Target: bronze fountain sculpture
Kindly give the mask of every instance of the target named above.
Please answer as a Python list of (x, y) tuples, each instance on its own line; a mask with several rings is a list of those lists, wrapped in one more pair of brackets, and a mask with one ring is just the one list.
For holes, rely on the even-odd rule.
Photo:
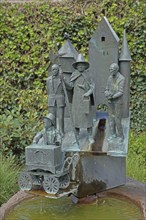
[[(44, 117), (44, 129), (36, 134), (31, 145), (26, 147), (25, 152), (26, 161), (25, 170), (21, 172), (18, 182), (21, 190), (31, 190), (36, 186), (44, 189), (48, 197), (70, 195), (72, 194), (79, 198), (96, 193), (125, 184), (126, 174), (126, 157), (128, 146), (129, 122), (130, 122), (129, 109), (129, 91), (130, 63), (131, 59), (127, 43), (125, 31), (124, 33), (122, 49), (119, 57), (119, 39), (106, 18), (105, 16), (99, 24), (95, 32), (89, 42), (89, 61), (85, 61), (82, 54), (78, 53), (68, 38), (61, 49), (56, 51), (57, 57), (51, 63), (48, 69), (49, 73), (46, 84), (47, 84), (49, 114)], [(108, 110), (102, 109), (101, 105), (106, 105)]]

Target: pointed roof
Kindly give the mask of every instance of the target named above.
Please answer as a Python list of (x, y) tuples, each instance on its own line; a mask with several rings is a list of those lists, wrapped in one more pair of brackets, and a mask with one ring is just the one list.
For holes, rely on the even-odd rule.
[(128, 45), (126, 36), (126, 32), (124, 29), (123, 40), (120, 56), (119, 59), (119, 61), (131, 61), (132, 60), (131, 57), (130, 52), (128, 48)]
[(76, 61), (78, 54), (78, 53), (74, 47), (69, 39), (67, 39), (64, 44), (59, 50), (58, 53), (62, 56), (60, 57), (65, 57), (74, 58)]
[(104, 37), (104, 33), (108, 32), (108, 42), (110, 39), (114, 39), (114, 42), (116, 42), (118, 46), (119, 40), (119, 39), (117, 35), (110, 24), (106, 17), (104, 16), (100, 22), (99, 23), (96, 29), (96, 30), (92, 36), (93, 37), (89, 40), (92, 42), (94, 38), (97, 39), (97, 38), (101, 38), (102, 32), (103, 34)]
[(117, 35), (110, 24), (107, 18), (106, 19), (105, 15), (101, 21), (101, 23), (105, 23), (107, 25), (111, 32), (116, 41), (119, 42), (119, 39)]

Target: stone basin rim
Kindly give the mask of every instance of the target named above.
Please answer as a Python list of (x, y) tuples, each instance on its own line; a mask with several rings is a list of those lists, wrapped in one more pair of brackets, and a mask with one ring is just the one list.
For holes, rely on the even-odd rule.
[[(97, 199), (101, 197), (111, 197), (118, 198), (122, 200), (128, 200), (132, 202), (139, 207), (141, 212), (142, 212), (143, 218), (142, 220), (146, 220), (145, 205), (145, 183), (140, 182), (135, 180), (131, 178), (127, 178), (126, 185), (122, 186), (112, 189), (102, 192), (95, 194), (97, 195), (92, 195), (78, 200), (78, 204), (79, 203), (87, 204), (93, 202)], [(14, 195), (5, 203), (0, 207), (0, 220), (4, 220), (9, 211), (16, 206), (16, 205), (24, 200), (30, 199), (34, 197), (36, 197), (37, 196), (23, 191), (19, 191)], [(134, 192), (134, 193), (131, 192), (135, 191)]]

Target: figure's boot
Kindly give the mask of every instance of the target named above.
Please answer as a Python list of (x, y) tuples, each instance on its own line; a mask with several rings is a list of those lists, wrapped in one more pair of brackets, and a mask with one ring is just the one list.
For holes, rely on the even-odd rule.
[(62, 137), (64, 137), (64, 108), (59, 108), (58, 111), (58, 124), (59, 130), (61, 134)]
[(119, 137), (119, 142), (123, 142), (124, 138), (123, 130), (122, 123), (120, 118), (117, 118), (116, 120), (117, 134), (118, 139)]
[(64, 121), (60, 120), (59, 121), (59, 130), (62, 137), (64, 137)]
[(114, 115), (111, 115), (109, 119), (110, 133), (110, 139), (116, 138), (116, 132), (115, 119)]
[(79, 128), (75, 128), (76, 136), (77, 140), (79, 140), (79, 130), (80, 132)]
[(88, 128), (87, 129), (88, 135), (88, 139), (90, 143), (90, 144), (94, 144), (95, 142), (94, 138), (93, 140), (92, 131), (92, 127)]
[(72, 144), (75, 144), (79, 142), (79, 128), (75, 128), (75, 141), (72, 142)]

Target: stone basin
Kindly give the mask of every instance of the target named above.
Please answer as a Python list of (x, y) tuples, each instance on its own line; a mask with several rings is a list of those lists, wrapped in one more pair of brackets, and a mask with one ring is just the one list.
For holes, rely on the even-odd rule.
[[(90, 204), (98, 200), (98, 198), (101, 198), (106, 197), (104, 198), (111, 197), (121, 199), (127, 199), (128, 201), (130, 200), (140, 208), (142, 215), (142, 220), (146, 219), (145, 206), (146, 206), (145, 201), (145, 184), (137, 181), (130, 178), (127, 178), (126, 185), (122, 186), (112, 189), (99, 193), (95, 195), (86, 197), (79, 199), (77, 199), (77, 197), (75, 202), (79, 204)], [(24, 191), (19, 191), (12, 197), (11, 197), (7, 203), (3, 204), (1, 208), (0, 209), (0, 220), (4, 220), (4, 218), (8, 212), (12, 209), (18, 204), (24, 200), (29, 199), (36, 196), (36, 195), (30, 193), (22, 192)]]

